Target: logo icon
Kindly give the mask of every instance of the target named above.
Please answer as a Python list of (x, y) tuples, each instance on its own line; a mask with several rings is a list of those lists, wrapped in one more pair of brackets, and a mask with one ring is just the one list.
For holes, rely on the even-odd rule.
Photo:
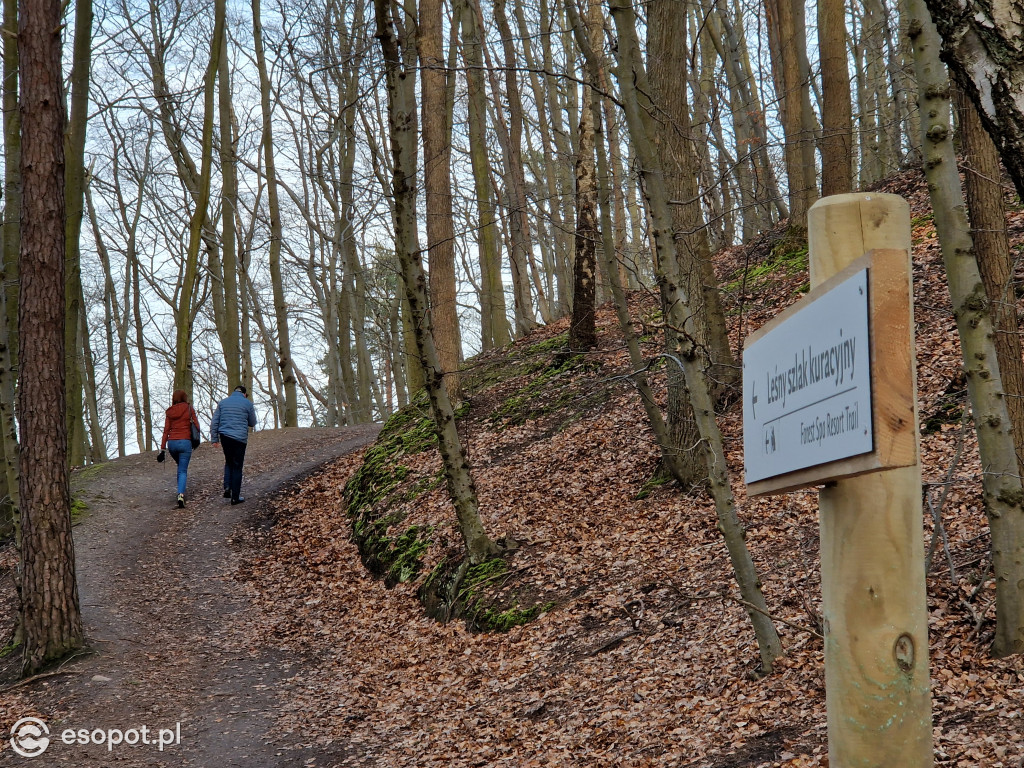
[(10, 742), (14, 751), (22, 757), (35, 757), (41, 755), (47, 748), (49, 744), (49, 730), (44, 721), (33, 717), (26, 717), (19, 720), (12, 726)]

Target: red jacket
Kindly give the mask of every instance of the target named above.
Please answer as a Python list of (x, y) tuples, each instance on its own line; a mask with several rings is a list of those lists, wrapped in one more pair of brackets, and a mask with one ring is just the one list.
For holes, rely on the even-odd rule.
[(173, 405), (167, 409), (165, 416), (165, 423), (160, 450), (165, 450), (168, 440), (179, 440), (191, 438), (190, 422), (199, 427), (198, 419), (192, 406), (186, 402), (182, 402)]

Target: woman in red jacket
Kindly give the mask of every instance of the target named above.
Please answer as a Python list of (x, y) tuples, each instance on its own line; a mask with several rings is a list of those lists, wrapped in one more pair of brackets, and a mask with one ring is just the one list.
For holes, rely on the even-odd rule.
[(160, 455), (156, 459), (163, 462), (165, 449), (169, 451), (177, 466), (177, 506), (184, 509), (187, 478), (187, 470), (193, 449), (191, 439), (191, 424), (195, 424), (197, 429), (199, 428), (197, 416), (193, 408), (188, 402), (186, 391), (178, 389), (174, 391), (172, 397), (172, 406), (166, 410)]

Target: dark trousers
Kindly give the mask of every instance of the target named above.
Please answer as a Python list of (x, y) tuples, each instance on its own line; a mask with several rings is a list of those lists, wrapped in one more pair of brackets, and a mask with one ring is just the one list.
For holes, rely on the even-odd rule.
[(220, 434), (220, 439), (225, 459), (225, 488), (229, 490), (231, 498), (234, 502), (239, 499), (242, 480), (243, 466), (247, 443)]

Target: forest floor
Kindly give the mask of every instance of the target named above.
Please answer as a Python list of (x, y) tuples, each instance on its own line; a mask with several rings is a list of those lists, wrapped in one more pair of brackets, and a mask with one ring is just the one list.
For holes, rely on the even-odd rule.
[[(0, 724), (33, 714), (61, 727), (181, 726), (183, 743), (166, 752), (55, 745), (50, 765), (313, 767), (356, 766), (677, 766), (681, 768), (799, 768), (827, 765), (816, 493), (812, 490), (764, 499), (745, 498), (738, 402), (721, 416), (740, 517), (786, 652), (770, 675), (760, 675), (756, 642), (736, 590), (712, 505), (699, 488), (688, 494), (656, 477), (658, 455), (637, 396), (627, 382), (628, 360), (610, 308), (598, 312), (600, 348), (582, 356), (565, 349), (566, 320), (541, 329), (506, 349), (474, 359), (463, 375), (469, 399), (457, 422), (473, 467), (486, 529), (509, 549), (503, 563), (467, 575), (440, 622), (427, 616), (419, 594), (460, 555), (460, 543), (424, 406), (412, 406), (392, 419), (370, 448), (371, 430), (256, 434), (247, 465), (247, 504), (232, 509), (219, 499), (219, 459), (198, 453), (195, 500), (183, 513), (170, 508), (172, 472), (146, 454), (87, 471), (76, 482), (94, 500), (77, 533), (83, 601), (94, 652), (54, 676), (0, 694)], [(991, 659), (994, 601), (977, 455), (944, 273), (920, 172), (908, 171), (878, 190), (903, 194), (911, 203), (918, 367), (925, 505), (921, 546), (935, 546), (927, 579), (935, 761), (940, 766), (1024, 767), (1024, 658)], [(781, 230), (716, 258), (734, 345), (807, 290), (806, 252), (781, 245)], [(650, 357), (659, 350), (657, 296), (636, 292), (630, 305)], [(1024, 243), (1024, 211), (1010, 214), (1014, 248)], [(654, 384), (664, 391), (664, 369), (654, 370)], [(19, 765), (5, 750), (0, 765)], [(306, 469), (339, 455), (293, 483)]]
[[(377, 434), (378, 426), (338, 429), (291, 429), (254, 433), (248, 446), (243, 485), (244, 504), (233, 506), (221, 497), (223, 458), (220, 448), (205, 443), (192, 456), (187, 507), (175, 507), (176, 467), (170, 459), (159, 465), (152, 451), (74, 472), (72, 483), (74, 499), (86, 507), (74, 530), (79, 591), (89, 648), (85, 653), (62, 664), (57, 671), (13, 688), (19, 671), (17, 652), (0, 662), (0, 765), (217, 768), (324, 765), (322, 750), (285, 750), (268, 735), (280, 705), (276, 689), (297, 658), (254, 640), (248, 624), (255, 609), (246, 587), (235, 578), (244, 552), (238, 533), (259, 518), (267, 499), (327, 461), (363, 446)], [(49, 725), (51, 742), (44, 754), (30, 760), (15, 755), (7, 738), (10, 725), (23, 716), (37, 716)], [(124, 732), (146, 726), (154, 746), (66, 745), (59, 740), (64, 729), (115, 729)], [(14, 620), (13, 552), (10, 546), (0, 553), (0, 629), (6, 638)], [(161, 728), (179, 733), (181, 740), (160, 750), (156, 746)]]

